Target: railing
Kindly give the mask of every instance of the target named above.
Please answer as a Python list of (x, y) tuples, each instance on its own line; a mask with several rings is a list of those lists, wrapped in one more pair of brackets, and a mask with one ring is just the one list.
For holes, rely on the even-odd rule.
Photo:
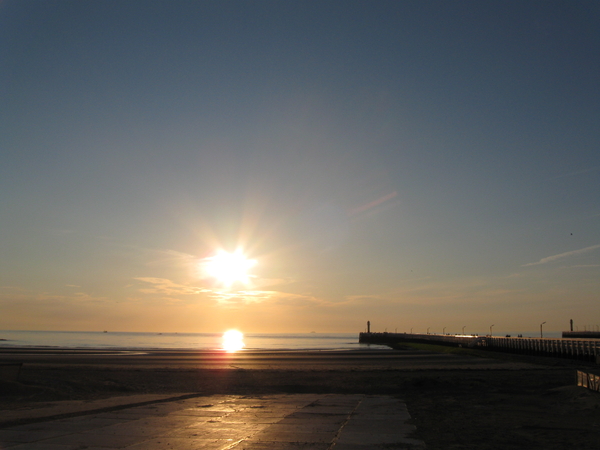
[(600, 332), (596, 331), (563, 331), (562, 334), (562, 338), (580, 338), (589, 339), (591, 338), (596, 339), (600, 339)]
[(520, 354), (542, 356), (548, 356), (581, 360), (585, 361), (600, 362), (600, 340), (592, 339), (572, 339), (493, 337), (489, 336), (447, 335), (400, 333), (360, 333), (359, 342), (364, 343), (381, 344), (393, 346), (406, 342), (416, 342), (486, 349), (492, 351), (499, 351)]
[(600, 340), (572, 339), (525, 338), (490, 337), (486, 337), (487, 345), (489, 350), (510, 352), (511, 353), (557, 357), (597, 362), (600, 351)]

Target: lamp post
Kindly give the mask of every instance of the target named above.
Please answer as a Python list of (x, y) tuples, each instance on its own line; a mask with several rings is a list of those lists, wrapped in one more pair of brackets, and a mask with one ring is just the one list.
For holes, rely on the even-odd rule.
[(464, 336), (465, 332), (465, 327), (467, 326), (463, 326), (462, 329), (462, 333)]
[(443, 333), (445, 336), (445, 331), (446, 327), (443, 327)]
[(546, 322), (545, 321), (541, 323), (540, 326), (540, 333), (542, 339), (543, 337), (543, 326)]
[(427, 334), (429, 334), (430, 327), (428, 327), (427, 330)]
[(412, 335), (413, 331), (413, 327), (411, 327), (410, 332)]
[(492, 329), (495, 324), (492, 324), (490, 327), (490, 337), (492, 337)]

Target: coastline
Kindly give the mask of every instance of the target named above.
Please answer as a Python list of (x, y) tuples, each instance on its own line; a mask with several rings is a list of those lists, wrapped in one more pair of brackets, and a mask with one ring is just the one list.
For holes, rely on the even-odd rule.
[[(6, 339), (0, 343), (0, 348), (30, 348), (41, 347), (67, 349), (101, 349), (170, 350), (174, 349), (183, 350), (217, 350), (223, 348), (223, 333), (165, 333), (143, 332), (91, 332), (69, 331), (50, 331), (0, 330), (0, 338)], [(281, 350), (310, 349), (353, 349), (360, 348), (358, 333), (248, 333), (243, 338), (244, 348), (256, 350), (261, 349)]]
[(0, 352), (0, 361), (24, 362), (18, 381), (0, 381), (1, 408), (10, 416), (9, 412), (67, 401), (89, 401), (136, 395), (169, 395), (186, 392), (207, 396), (221, 394), (256, 396), (283, 393), (287, 394), (310, 393), (393, 395), (406, 401), (419, 437), (425, 441), (428, 449), (567, 448), (564, 443), (569, 442), (572, 449), (596, 448), (597, 425), (600, 412), (600, 395), (574, 386), (575, 365), (549, 358), (537, 359), (507, 356), (496, 358), (466, 354), (445, 354), (407, 348), (402, 350), (334, 351), (244, 351), (232, 354), (221, 351), (150, 351), (119, 355), (91, 352), (55, 351), (37, 348), (34, 352), (21, 351), (5, 352), (4, 347)]

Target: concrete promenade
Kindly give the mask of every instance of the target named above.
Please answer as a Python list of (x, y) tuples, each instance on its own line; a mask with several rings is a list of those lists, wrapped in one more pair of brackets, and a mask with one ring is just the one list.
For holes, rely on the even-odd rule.
[[(424, 442), (409, 437), (416, 427), (406, 423), (411, 418), (402, 400), (387, 396), (316, 394), (250, 396), (229, 395), (199, 396), (188, 394), (170, 399), (165, 396), (137, 396), (129, 400), (139, 403), (126, 403), (127, 398), (102, 400), (85, 404), (69, 403), (50, 406), (45, 415), (39, 411), (13, 411), (11, 417), (34, 422), (0, 428), (0, 449), (23, 450), (104, 450), (120, 448), (147, 450), (169, 449), (252, 450), (312, 450), (425, 449)], [(67, 414), (73, 417), (58, 418)]]

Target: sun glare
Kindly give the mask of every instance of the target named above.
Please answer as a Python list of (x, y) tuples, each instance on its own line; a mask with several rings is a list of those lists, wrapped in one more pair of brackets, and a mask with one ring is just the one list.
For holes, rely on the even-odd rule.
[(246, 346), (243, 341), (243, 333), (237, 330), (227, 330), (223, 335), (223, 349), (229, 352), (234, 352), (242, 349)]
[(205, 269), (207, 275), (214, 278), (220, 283), (229, 287), (238, 282), (244, 284), (248, 284), (251, 276), (248, 271), (257, 264), (256, 260), (246, 258), (239, 249), (232, 253), (221, 250), (218, 251), (216, 255), (205, 259)]

